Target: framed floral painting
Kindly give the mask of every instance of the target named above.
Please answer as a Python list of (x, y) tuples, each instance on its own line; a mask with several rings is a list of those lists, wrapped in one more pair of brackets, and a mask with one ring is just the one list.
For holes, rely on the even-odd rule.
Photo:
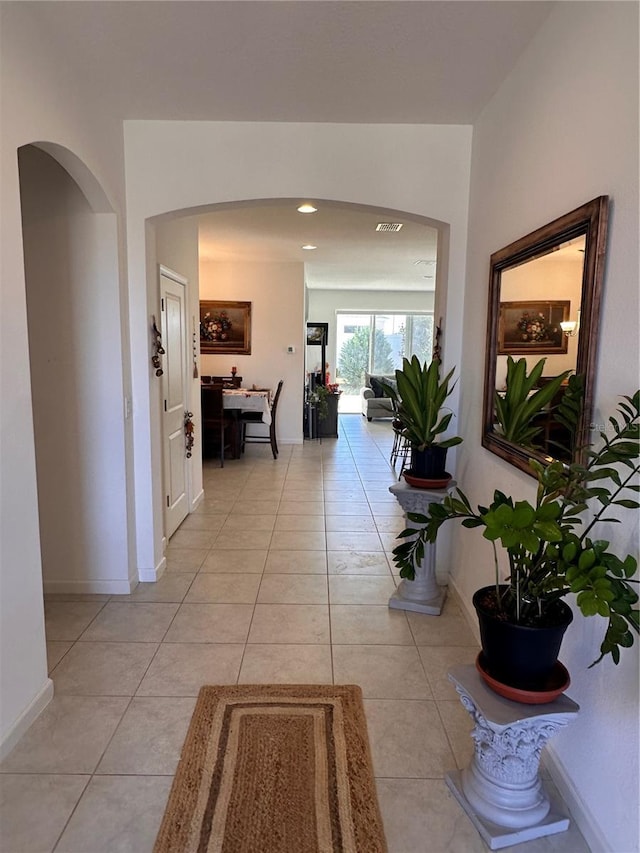
[(200, 353), (205, 354), (251, 354), (251, 302), (231, 301), (213, 301), (201, 300), (200, 305)]
[(516, 301), (500, 303), (498, 339), (498, 354), (540, 355), (567, 353), (568, 340), (559, 323), (569, 319), (570, 301), (556, 300), (554, 301)]

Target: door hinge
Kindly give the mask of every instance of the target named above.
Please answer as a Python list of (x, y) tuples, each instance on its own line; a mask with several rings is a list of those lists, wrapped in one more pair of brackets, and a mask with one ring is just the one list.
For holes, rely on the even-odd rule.
[(164, 403), (164, 411), (167, 412), (167, 402), (165, 398)]
[(161, 298), (161, 311), (164, 311), (165, 309), (164, 298)]
[(167, 506), (168, 507), (170, 507), (170, 498), (168, 494), (166, 498)]

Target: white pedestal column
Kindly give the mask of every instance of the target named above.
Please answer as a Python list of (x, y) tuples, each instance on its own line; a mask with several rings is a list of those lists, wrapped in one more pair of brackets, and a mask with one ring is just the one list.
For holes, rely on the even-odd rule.
[(540, 756), (547, 740), (577, 716), (580, 707), (564, 694), (549, 704), (529, 705), (507, 700), (492, 691), (483, 681), (473, 665), (453, 667), (448, 674), (458, 693), (464, 707), (473, 719), (474, 729), (471, 735), (475, 745), (474, 757), (466, 769), (445, 774), (448, 785), (488, 845), (492, 850), (568, 830), (569, 819), (561, 801), (553, 798), (546, 789), (539, 773)]
[[(422, 563), (415, 567), (415, 580), (402, 579), (389, 601), (390, 608), (407, 610), (432, 615), (440, 615), (446, 595), (446, 587), (439, 587), (436, 580), (436, 543), (426, 543)], [(456, 486), (453, 480), (446, 489), (432, 490), (415, 488), (402, 481), (389, 487), (389, 491), (395, 496), (405, 513), (411, 512), (427, 514), (429, 504), (442, 501)], [(414, 522), (410, 522), (411, 526), (418, 527)]]

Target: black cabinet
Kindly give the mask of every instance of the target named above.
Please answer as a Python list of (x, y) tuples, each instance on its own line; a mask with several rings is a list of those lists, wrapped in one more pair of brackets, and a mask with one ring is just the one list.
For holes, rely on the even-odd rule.
[(326, 399), (328, 411), (326, 417), (322, 419), (318, 418), (317, 421), (318, 437), (325, 437), (338, 438), (338, 410), (339, 394), (329, 394)]

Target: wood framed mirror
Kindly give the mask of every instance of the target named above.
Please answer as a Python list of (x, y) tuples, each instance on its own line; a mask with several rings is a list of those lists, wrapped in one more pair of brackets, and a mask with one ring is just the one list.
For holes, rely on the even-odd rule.
[[(609, 198), (600, 196), (491, 255), (483, 416), (482, 446), (533, 476), (528, 459), (535, 458), (547, 464), (555, 459), (570, 461), (582, 459), (582, 450), (588, 442), (592, 411), (593, 387), (598, 345), (599, 314), (605, 259)], [(568, 370), (584, 379), (584, 397), (575, 435), (571, 436), (553, 416), (560, 391), (552, 403), (535, 414), (536, 435), (527, 445), (506, 440), (496, 417), (495, 395), (505, 393), (508, 358), (526, 360), (527, 374), (540, 359), (546, 359), (538, 385)]]

